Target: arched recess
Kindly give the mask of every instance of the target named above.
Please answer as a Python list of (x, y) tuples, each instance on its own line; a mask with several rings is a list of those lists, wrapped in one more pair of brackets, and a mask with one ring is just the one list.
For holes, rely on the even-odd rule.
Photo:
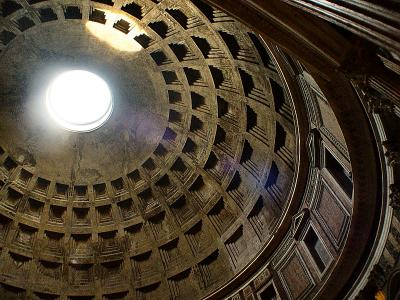
[[(352, 219), (347, 239), (340, 256), (336, 262), (332, 272), (325, 280), (325, 284), (318, 294), (319, 299), (331, 299), (342, 298), (348, 288), (347, 284), (354, 281), (357, 274), (365, 262), (370, 250), (370, 242), (375, 237), (377, 217), (381, 207), (381, 194), (379, 181), (381, 168), (378, 157), (377, 143), (374, 136), (365, 110), (354, 90), (349, 78), (351, 72), (359, 73), (360, 58), (365, 54), (357, 53), (358, 45), (364, 42), (360, 39), (355, 37), (355, 42), (352, 46), (336, 29), (324, 21), (295, 8), (291, 7), (280, 1), (234, 1), (208, 0), (207, 2), (218, 7), (236, 18), (257, 32), (266, 40), (281, 47), (305, 65), (327, 98), (342, 130), (349, 152), (354, 182)], [(212, 295), (216, 299), (226, 293), (229, 289), (228, 285)]]

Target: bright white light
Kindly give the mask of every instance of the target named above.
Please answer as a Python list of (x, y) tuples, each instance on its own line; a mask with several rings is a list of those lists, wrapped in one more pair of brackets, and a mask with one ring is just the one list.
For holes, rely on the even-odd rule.
[(106, 122), (112, 113), (113, 105), (112, 96), (109, 88), (106, 82), (98, 76), (90, 72), (82, 70), (71, 70), (58, 75), (51, 83), (47, 91), (46, 100), (46, 107), (52, 118), (61, 126), (65, 129), (72, 131), (78, 131), (83, 132), (91, 131), (99, 127)]

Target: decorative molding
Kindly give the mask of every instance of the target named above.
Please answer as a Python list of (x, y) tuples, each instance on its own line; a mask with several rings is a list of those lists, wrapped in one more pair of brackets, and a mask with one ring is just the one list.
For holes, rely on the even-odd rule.
[(299, 238), (302, 234), (310, 217), (310, 212), (308, 208), (302, 208), (304, 209), (292, 217), (292, 224), (290, 232), (292, 232), (290, 234), (295, 240), (299, 241)]

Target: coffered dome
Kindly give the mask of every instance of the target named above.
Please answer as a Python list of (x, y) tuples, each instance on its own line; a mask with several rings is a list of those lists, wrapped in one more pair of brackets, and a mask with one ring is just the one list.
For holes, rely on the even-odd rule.
[[(260, 37), (219, 10), (212, 10), (202, 2), (142, 1), (123, 4), (106, 1), (94, 1), (81, 4), (42, 1), (22, 7), (20, 2), (3, 3), (3, 15), (13, 27), (3, 27), (2, 40), (6, 46), (1, 52), (0, 65), (2, 82), (0, 142), (2, 149), (2, 240), (7, 249), (2, 266), (21, 264), (21, 268), (10, 273), (6, 284), (25, 289), (28, 282), (35, 295), (48, 294), (74, 296), (120, 293), (154, 298), (168, 292), (174, 297), (199, 298), (226, 282), (247, 265), (271, 238), (287, 205), (287, 197), (293, 185), (296, 139), (291, 100), (286, 94), (272, 56)], [(70, 132), (57, 125), (45, 110), (44, 101), (49, 86), (56, 76), (66, 70), (87, 70), (99, 75), (109, 84), (113, 96), (114, 109), (110, 118), (103, 126), (90, 132)]]
[[(356, 143), (363, 144), (367, 137), (357, 133), (349, 140), (351, 127), (349, 112), (354, 107), (354, 120), (360, 120), (359, 132), (370, 132), (355, 94), (346, 79), (323, 75), (338, 87), (330, 90), (313, 70), (313, 66), (299, 61), (268, 39), (224, 12), (200, 0), (107, 0), (75, 1), (33, 0), (0, 0), (0, 299), (186, 299), (219, 298), (246, 299), (246, 294), (263, 299), (311, 299), (321, 291), (325, 280), (334, 275), (348, 246), (356, 235), (351, 232), (360, 216), (358, 199), (368, 200), (376, 191), (373, 183), (369, 196), (361, 172), (360, 160), (354, 157)], [(333, 47), (326, 55), (333, 61), (337, 52)], [(349, 102), (340, 107), (336, 104), (345, 97)], [(372, 157), (372, 147), (362, 157)], [(90, 77), (100, 84), (83, 81)], [(372, 174), (372, 164), (364, 175)], [(62, 87), (58, 80), (67, 78)]]

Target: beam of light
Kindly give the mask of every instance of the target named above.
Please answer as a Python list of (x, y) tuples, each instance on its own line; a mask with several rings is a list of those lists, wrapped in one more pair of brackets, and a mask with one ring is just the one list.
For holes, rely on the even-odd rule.
[(71, 70), (60, 74), (52, 81), (47, 91), (46, 98), (46, 107), (51, 117), (62, 127), (67, 130), (84, 132), (91, 131), (99, 127), (105, 123), (111, 115), (113, 108), (113, 104), (111, 92), (106, 82), (101, 78), (93, 73), (82, 70)]
[[(100, 40), (106, 43), (113, 48), (120, 51), (127, 52), (137, 52), (142, 50), (144, 48), (134, 40), (134, 37), (144, 32), (134, 20), (128, 18), (124, 15), (112, 12), (106, 10), (102, 10), (105, 14), (106, 20), (105, 24), (89, 21), (86, 22), (86, 27), (89, 31), (92, 34)], [(130, 23), (130, 31), (126, 34), (112, 27), (120, 18)]]

